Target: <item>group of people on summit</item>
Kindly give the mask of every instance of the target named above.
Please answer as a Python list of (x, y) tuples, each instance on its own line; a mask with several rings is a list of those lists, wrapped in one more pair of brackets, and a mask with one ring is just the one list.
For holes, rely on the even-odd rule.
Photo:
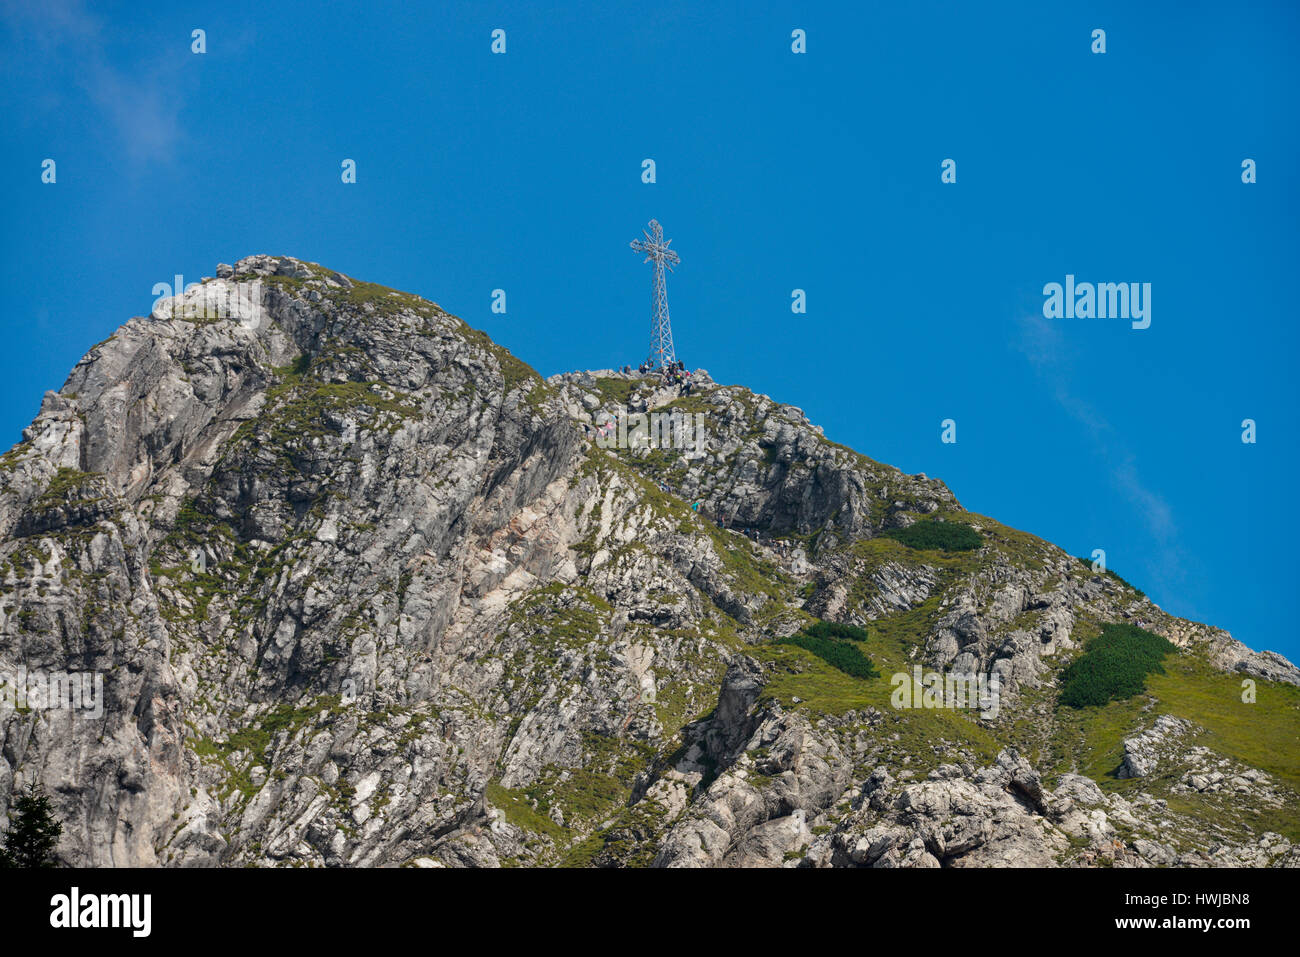
[[(675, 360), (659, 369), (661, 385), (667, 386), (674, 385), (679, 386), (683, 395), (690, 395), (692, 388), (691, 372), (687, 370), (684, 363), (680, 360)], [(652, 361), (648, 359), (640, 364), (636, 370), (639, 375), (646, 376), (655, 371)], [(624, 374), (632, 374), (632, 366), (624, 365), (620, 371)]]

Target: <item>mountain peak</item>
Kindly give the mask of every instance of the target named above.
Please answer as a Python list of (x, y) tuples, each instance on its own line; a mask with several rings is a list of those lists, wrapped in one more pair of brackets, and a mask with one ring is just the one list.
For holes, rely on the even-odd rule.
[[(0, 675), (88, 676), (103, 683), (97, 721), (70, 707), (4, 711), (0, 796), (41, 780), (66, 823), (60, 857), (79, 864), (774, 864), (824, 865), (1266, 863), (1296, 860), (1300, 851), (1223, 811), (1224, 796), (1273, 820), (1293, 812), (1300, 780), (1268, 742), (1293, 739), (1300, 672), (1278, 654), (1250, 652), (1221, 630), (1171, 617), (1122, 579), (1033, 536), (966, 510), (942, 481), (882, 464), (828, 439), (800, 409), (696, 371), (579, 371), (543, 378), (523, 361), (432, 302), (289, 257), (252, 255), (129, 322), (87, 353), (0, 464)], [(976, 707), (923, 697), (932, 679), (968, 678), (984, 689)], [(1243, 700), (1243, 681), (1261, 701), (1249, 734), (1221, 702)], [(1101, 687), (1111, 696), (1082, 711), (1066, 699)]]

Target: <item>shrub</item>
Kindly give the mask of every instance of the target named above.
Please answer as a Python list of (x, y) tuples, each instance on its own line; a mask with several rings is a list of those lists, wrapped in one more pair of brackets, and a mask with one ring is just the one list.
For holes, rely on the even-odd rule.
[(970, 526), (961, 523), (932, 520), (920, 520), (904, 528), (886, 530), (882, 535), (896, 540), (910, 548), (921, 550), (963, 551), (977, 549), (983, 544), (982, 536)]
[(14, 803), (11, 823), (0, 849), (0, 868), (48, 868), (56, 866), (56, 847), (63, 828), (53, 813), (51, 801), (40, 785), (30, 784)]
[(1153, 673), (1164, 673), (1162, 658), (1177, 649), (1168, 640), (1138, 627), (1124, 624), (1105, 624), (1100, 634), (1087, 643), (1083, 654), (1063, 670), (1060, 677), (1061, 688), (1060, 703), (1075, 708), (1103, 705), (1112, 700), (1125, 699), (1144, 691), (1146, 675)]
[(811, 637), (827, 639), (846, 639), (856, 641), (867, 641), (870, 637), (870, 633), (864, 629), (853, 625), (819, 620), (813, 624), (803, 629), (802, 633)]
[(839, 670), (853, 677), (864, 678), (872, 678), (879, 677), (879, 673), (872, 662), (854, 645), (843, 639), (818, 637), (804, 633), (800, 633), (780, 640), (778, 643), (795, 645), (809, 651)]
[[(1104, 574), (1121, 585), (1130, 589), (1136, 593), (1139, 597), (1146, 598), (1145, 593), (1110, 569), (1105, 569)], [(1088, 566), (1090, 571), (1093, 564), (1093, 559), (1076, 555), (1077, 560)]]

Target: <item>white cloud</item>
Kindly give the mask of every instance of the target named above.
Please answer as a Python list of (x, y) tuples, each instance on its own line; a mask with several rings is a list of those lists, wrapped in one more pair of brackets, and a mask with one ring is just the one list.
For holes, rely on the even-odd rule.
[(1124, 444), (1122, 436), (1093, 405), (1073, 391), (1070, 382), (1072, 371), (1068, 343), (1059, 326), (1039, 316), (1025, 315), (1018, 322), (1020, 335), (1014, 345), (1028, 360), (1038, 376), (1047, 383), (1056, 402), (1081, 425), (1091, 441), (1095, 455), (1107, 468), (1112, 485), (1141, 515), (1154, 542), (1165, 555), (1163, 574), (1181, 578), (1173, 546), (1179, 534), (1172, 509), (1161, 495), (1143, 482), (1139, 471), (1136, 455)]
[[(27, 3), (22, 0), (0, 0), (0, 16), (11, 36), (9, 47), (18, 62), (10, 63), (10, 70), (22, 70), (48, 84), (61, 77), (71, 82), (62, 92), (65, 98), (83, 97), (92, 104), (116, 137), (127, 158), (137, 163), (171, 163), (184, 134), (180, 116), (185, 104), (186, 81), (181, 68), (182, 56), (163, 58), (142, 33), (119, 38), (79, 0), (44, 0), (40, 3)], [(132, 53), (130, 66), (113, 63), (107, 54), (110, 49)], [(177, 37), (177, 51), (188, 54), (188, 37)]]

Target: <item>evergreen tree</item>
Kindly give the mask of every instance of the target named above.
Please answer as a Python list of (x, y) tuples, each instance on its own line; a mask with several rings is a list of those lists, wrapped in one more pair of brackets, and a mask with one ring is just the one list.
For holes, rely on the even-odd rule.
[(23, 795), (14, 803), (10, 826), (0, 850), (0, 867), (35, 868), (55, 867), (55, 848), (62, 831), (62, 825), (53, 815), (50, 799), (39, 785), (30, 784)]

